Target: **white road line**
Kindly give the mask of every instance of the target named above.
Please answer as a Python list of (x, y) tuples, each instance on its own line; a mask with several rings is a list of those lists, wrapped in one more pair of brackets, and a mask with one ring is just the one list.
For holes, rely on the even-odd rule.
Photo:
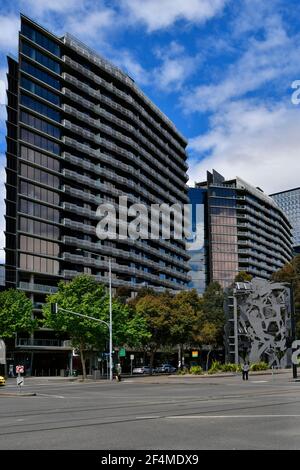
[(241, 419), (250, 418), (300, 418), (300, 415), (294, 415), (296, 414), (287, 415), (281, 414), (279, 415), (202, 415), (180, 416), (168, 416), (164, 418), (167, 419), (226, 419), (243, 418)]
[(254, 381), (250, 381), (250, 383), (267, 383), (270, 381), (264, 380), (258, 380)]
[(155, 418), (159, 418), (162, 416), (156, 415), (150, 415), (146, 416), (136, 416), (135, 419), (146, 419)]
[[(47, 394), (37, 393), (38, 398), (39, 396), (46, 397), (56, 398), (63, 399), (66, 397), (58, 395)], [(70, 398), (69, 396), (68, 398)]]

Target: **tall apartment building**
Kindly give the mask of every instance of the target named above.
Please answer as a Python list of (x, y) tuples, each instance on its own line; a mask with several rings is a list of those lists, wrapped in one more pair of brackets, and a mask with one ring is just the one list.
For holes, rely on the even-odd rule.
[[(129, 205), (136, 202), (148, 205), (156, 203), (188, 203), (187, 186), (186, 141), (173, 124), (142, 92), (130, 77), (70, 35), (57, 37), (27, 17), (21, 15), (18, 58), (8, 57), (7, 153), (6, 238), (6, 285), (26, 291), (33, 300), (37, 316), (46, 294), (55, 291), (58, 280), (69, 280), (80, 273), (89, 273), (101, 282), (108, 284), (108, 257), (112, 259), (112, 287), (124, 286), (134, 291), (143, 286), (176, 290), (185, 288), (188, 280), (188, 259), (183, 240), (98, 240), (95, 229), (97, 224), (96, 210), (99, 204), (107, 201), (117, 205), (119, 196), (127, 196)], [(49, 332), (39, 332), (37, 336), (16, 346), (36, 346), (35, 340), (47, 346)]]
[(277, 204), (287, 216), (292, 226), (293, 244), (293, 249), (296, 254), (300, 254), (300, 187), (276, 193), (270, 195), (274, 200)]
[[(253, 276), (265, 279), (270, 279), (271, 275), (292, 258), (292, 248), (291, 225), (287, 217), (274, 201), (259, 188), (254, 187), (238, 177), (234, 179), (227, 180), (213, 169), (213, 173), (207, 172), (207, 181), (197, 184), (190, 191), (190, 203), (202, 206), (203, 220), (205, 227), (203, 232), (200, 218), (200, 239), (204, 237), (201, 250), (205, 253), (202, 270), (205, 274), (206, 282), (217, 281), (225, 288), (231, 284), (238, 272), (245, 271)], [(191, 246), (191, 271), (192, 281), (189, 287), (197, 287), (200, 292), (200, 285), (196, 278), (197, 267), (192, 263), (198, 251)]]

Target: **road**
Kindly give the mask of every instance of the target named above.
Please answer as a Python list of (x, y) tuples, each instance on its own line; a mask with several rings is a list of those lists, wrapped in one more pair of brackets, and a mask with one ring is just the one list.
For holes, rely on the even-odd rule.
[(84, 383), (34, 378), (26, 380), (24, 392), (35, 392), (37, 396), (15, 397), (1, 394), (16, 391), (15, 379), (10, 379), (5, 387), (0, 389), (0, 449), (96, 449), (131, 450), (194, 449), (300, 449), (300, 382), (293, 382), (289, 372), (272, 377), (268, 375), (252, 376), (248, 382), (243, 382), (239, 376), (222, 378), (207, 378), (163, 377), (125, 379), (121, 383), (97, 382)]

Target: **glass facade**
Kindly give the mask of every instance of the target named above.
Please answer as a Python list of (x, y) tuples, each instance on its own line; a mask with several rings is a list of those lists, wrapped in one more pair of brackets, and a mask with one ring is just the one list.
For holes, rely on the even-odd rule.
[(283, 211), (287, 216), (292, 226), (293, 241), (293, 245), (294, 249), (297, 253), (300, 253), (300, 188), (295, 188), (295, 189), (273, 194), (271, 196), (277, 204)]
[(238, 261), (238, 252), (237, 248), (238, 244), (237, 231), (236, 194), (235, 189), (214, 187), (212, 185), (208, 190), (208, 200), (210, 228), (210, 269), (213, 280), (219, 282), (222, 287), (227, 287), (228, 281), (234, 278), (237, 273), (239, 268)]
[[(218, 281), (223, 288), (229, 287), (238, 273), (243, 270), (255, 277), (270, 279), (273, 274), (292, 258), (291, 241), (291, 226), (287, 218), (282, 211), (269, 196), (239, 178), (227, 181), (216, 171), (211, 172), (207, 172), (207, 181), (197, 184), (189, 193), (191, 203), (195, 206), (197, 201), (204, 201), (205, 224), (204, 235), (205, 247), (204, 251), (205, 255), (204, 259), (200, 257), (201, 249), (196, 252), (190, 251), (191, 257), (192, 279), (202, 276), (204, 265), (206, 270), (206, 282)], [(195, 287), (194, 283), (190, 283), (190, 287)], [(292, 201), (290, 200), (288, 204), (292, 207)], [(198, 264), (194, 262), (196, 255)], [(298, 213), (295, 206), (294, 213)], [(207, 198), (202, 199), (205, 193)]]
[(60, 74), (61, 70), (60, 64), (59, 63), (37, 49), (25, 42), (23, 42), (22, 45), (22, 53), (27, 56), (39, 63), (45, 67), (53, 71), (58, 74)]
[(207, 265), (205, 241), (205, 223), (206, 191), (201, 189), (193, 188), (189, 188), (189, 196), (191, 207), (191, 221), (192, 235), (186, 246), (190, 259), (189, 263), (190, 267), (190, 273), (191, 280), (189, 283), (188, 288), (195, 289), (202, 295), (207, 285)]
[(36, 99), (22, 93), (21, 92), (20, 100), (20, 104), (27, 107), (36, 112), (49, 118), (58, 122), (60, 122), (60, 113), (49, 106), (38, 101)]

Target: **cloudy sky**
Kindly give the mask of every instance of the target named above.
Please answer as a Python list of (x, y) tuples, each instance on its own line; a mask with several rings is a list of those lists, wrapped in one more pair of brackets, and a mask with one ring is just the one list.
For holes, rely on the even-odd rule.
[[(5, 93), (6, 53), (16, 54), (20, 11), (36, 20), (59, 36), (68, 31), (125, 70), (189, 140), (190, 183), (204, 179), (206, 171), (214, 168), (227, 177), (239, 176), (269, 193), (300, 185), (300, 105), (291, 104), (292, 82), (300, 79), (300, 2), (295, 0), (68, 0), (0, 0), (0, 88), (2, 125), (0, 129), (1, 159), (0, 173), (2, 192), (0, 203), (0, 216), (2, 220), (4, 190), (5, 112)], [(3, 237), (0, 242), (3, 247)]]

